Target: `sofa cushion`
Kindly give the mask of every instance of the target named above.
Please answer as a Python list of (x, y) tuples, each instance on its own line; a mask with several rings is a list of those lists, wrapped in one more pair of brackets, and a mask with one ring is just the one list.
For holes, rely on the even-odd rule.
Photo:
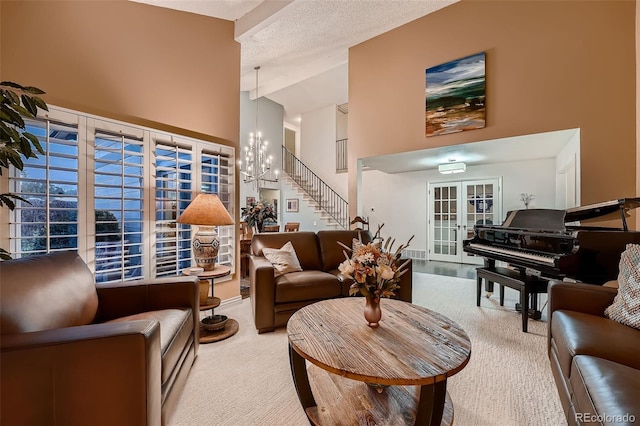
[[(364, 244), (371, 242), (371, 235), (369, 231), (355, 230), (322, 230), (317, 232), (318, 241), (322, 258), (322, 270), (327, 271), (336, 270), (339, 264), (346, 260), (343, 252), (344, 248), (337, 243), (340, 242), (348, 247), (352, 247), (353, 239), (359, 239), (360, 236)], [(351, 252), (347, 252), (347, 256), (351, 256)]]
[(611, 319), (625, 325), (640, 329), (640, 245), (632, 244), (628, 244), (625, 251), (622, 253), (619, 265), (618, 286), (618, 293), (615, 297), (613, 303), (605, 311), (605, 315)]
[(572, 399), (579, 424), (605, 424), (630, 424), (635, 419), (630, 419), (629, 416), (639, 416), (638, 407), (638, 395), (640, 395), (640, 370), (600, 358), (582, 355), (577, 355), (572, 362), (570, 382), (574, 393)]
[(324, 299), (337, 297), (341, 296), (341, 285), (337, 278), (331, 274), (316, 270), (307, 270), (300, 272), (293, 272), (276, 278), (275, 303), (282, 303)]
[(297, 255), (298, 259), (303, 270), (320, 270), (322, 264), (316, 236), (315, 232), (303, 231), (300, 232), (274, 233), (255, 234), (252, 239), (251, 248), (253, 255), (258, 256), (263, 256), (263, 248), (267, 247), (279, 249), (290, 240)]
[(301, 267), (294, 248), (290, 241), (279, 249), (264, 247), (262, 250), (265, 257), (270, 261), (274, 268), (274, 276), (276, 277), (287, 273), (303, 271)]
[(98, 301), (93, 275), (76, 251), (66, 251), (0, 262), (0, 334), (31, 332), (91, 324), (96, 316)]
[(553, 313), (551, 324), (551, 334), (556, 347), (560, 366), (564, 377), (569, 377), (572, 360), (575, 355), (590, 355), (627, 365), (640, 370), (640, 358), (637, 351), (636, 345), (629, 343), (640, 341), (640, 330), (625, 326), (609, 319), (579, 312), (564, 310), (560, 310)]
[(179, 362), (183, 352), (188, 346), (188, 341), (192, 334), (193, 326), (193, 318), (191, 309), (185, 308), (180, 309), (168, 309), (145, 312), (112, 320), (107, 322), (122, 322), (140, 320), (157, 320), (160, 324), (160, 339), (162, 362), (162, 367), (161, 378), (163, 384), (167, 382)]

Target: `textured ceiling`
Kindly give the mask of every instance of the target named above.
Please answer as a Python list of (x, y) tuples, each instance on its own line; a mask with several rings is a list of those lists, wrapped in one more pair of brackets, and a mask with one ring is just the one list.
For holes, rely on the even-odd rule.
[(198, 0), (133, 0), (144, 3), (235, 21), (235, 38), (241, 45), (241, 90), (250, 92), (251, 99), (255, 97), (256, 81), (254, 66), (260, 66), (258, 95), (266, 97), (284, 106), (287, 121), (293, 121), (300, 114), (332, 104), (341, 104), (347, 102), (348, 84), (348, 48), (454, 3), (459, 0)]
[[(192, 0), (130, 0), (158, 6), (235, 21), (235, 38), (241, 45), (241, 90), (250, 92), (251, 98), (255, 98), (256, 78), (254, 67), (260, 66), (258, 95), (266, 97), (282, 105), (285, 110), (285, 121), (295, 124), (300, 114), (327, 106), (348, 103), (348, 49), (369, 39), (443, 8), (460, 0)], [(466, 144), (363, 159), (364, 166), (390, 173), (432, 169), (453, 159), (475, 165), (538, 158), (554, 158), (576, 131), (561, 131), (522, 137)]]

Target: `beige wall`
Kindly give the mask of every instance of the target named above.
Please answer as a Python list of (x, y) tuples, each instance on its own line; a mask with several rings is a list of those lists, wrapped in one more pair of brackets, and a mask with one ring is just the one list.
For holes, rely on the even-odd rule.
[(126, 1), (4, 1), (0, 3), (2, 11), (1, 33), (2, 53), (0, 71), (2, 79), (40, 87), (47, 92), (45, 99), (48, 103), (141, 124), (157, 123), (226, 140), (228, 144), (237, 143), (239, 132), (239, 88), (240, 46), (234, 39), (232, 22)]
[[(553, 1), (463, 1), (351, 48), (349, 56), (349, 197), (353, 217), (356, 206), (356, 159), (364, 157), (570, 128), (581, 128), (581, 205), (635, 194), (636, 190), (636, 92), (635, 1)], [(426, 138), (424, 126), (424, 96), (426, 68), (481, 51), (486, 51), (487, 99), (487, 128), (462, 133)]]
[[(239, 139), (240, 47), (234, 39), (234, 22), (124, 1), (0, 1), (0, 7), (0, 79), (38, 87), (46, 91), (45, 101), (50, 104), (216, 142), (237, 148)], [(239, 294), (238, 280), (216, 287), (217, 295), (224, 299)]]

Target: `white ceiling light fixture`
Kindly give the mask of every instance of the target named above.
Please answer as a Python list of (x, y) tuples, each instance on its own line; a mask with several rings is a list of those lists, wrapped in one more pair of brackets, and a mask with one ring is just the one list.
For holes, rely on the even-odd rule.
[(259, 106), (259, 100), (258, 91), (259, 83), (258, 74), (261, 66), (255, 66), (256, 78), (256, 97), (255, 132), (250, 133), (248, 145), (244, 147), (242, 158), (238, 163), (244, 183), (256, 182), (259, 187), (259, 181), (278, 182), (278, 170), (274, 170), (275, 178), (272, 177), (271, 169), (272, 163), (272, 157), (267, 154), (268, 141), (262, 139), (262, 135), (258, 128)]
[(438, 169), (439, 173), (443, 174), (447, 174), (462, 173), (466, 172), (466, 164), (462, 162), (455, 162), (455, 160), (450, 160), (450, 162), (448, 163), (438, 165)]

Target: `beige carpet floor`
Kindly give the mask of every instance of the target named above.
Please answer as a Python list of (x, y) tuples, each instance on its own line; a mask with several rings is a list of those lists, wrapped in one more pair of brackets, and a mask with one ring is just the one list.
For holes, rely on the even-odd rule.
[[(475, 281), (420, 273), (413, 273), (414, 303), (442, 313), (458, 323), (467, 331), (472, 343), (472, 352), (470, 361), (463, 371), (448, 380), (448, 389), (454, 405), (454, 424), (463, 426), (566, 425), (550, 369), (546, 349), (546, 322), (529, 320), (529, 333), (522, 333), (520, 315), (513, 310), (519, 293), (507, 288), (505, 292), (505, 306), (500, 308), (497, 293), (490, 298), (483, 297), (480, 309), (475, 304)], [(243, 299), (241, 303), (219, 308), (215, 311), (238, 320), (241, 329), (236, 335), (226, 340), (210, 344), (200, 345), (199, 355), (191, 371), (175, 413), (170, 421), (170, 425), (230, 425), (303, 426), (309, 424), (296, 396), (289, 366), (286, 329), (280, 329), (273, 333), (258, 335), (253, 325), (250, 299)], [(541, 307), (547, 298), (543, 294)]]

